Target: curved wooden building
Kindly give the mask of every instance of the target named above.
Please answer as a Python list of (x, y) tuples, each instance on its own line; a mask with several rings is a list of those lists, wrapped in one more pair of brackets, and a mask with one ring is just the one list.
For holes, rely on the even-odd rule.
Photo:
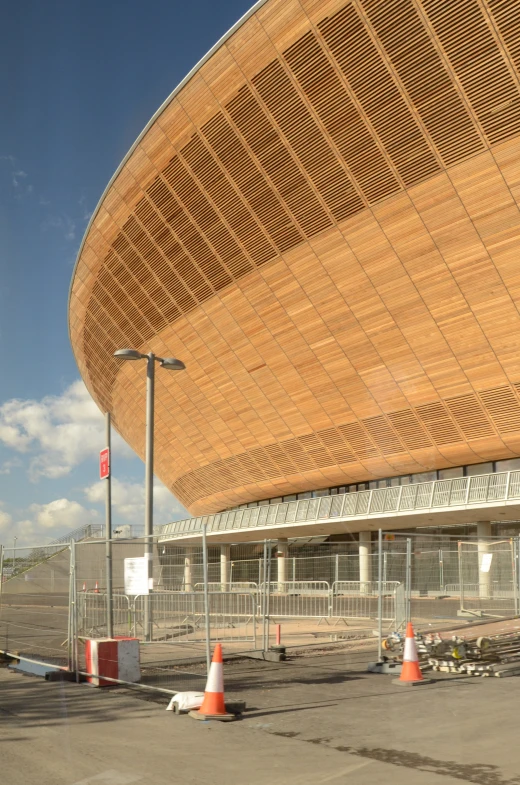
[(126, 347), (180, 357), (188, 369), (175, 375), (156, 369), (156, 473), (191, 512), (198, 514), (303, 490), (520, 455), (520, 0), (264, 0), (256, 5), (178, 87), (148, 125), (112, 179), (88, 227), (72, 279), (69, 320), (71, 340), (81, 374), (100, 408), (112, 411), (115, 427), (140, 455), (144, 455), (145, 365), (115, 361), (113, 351)]

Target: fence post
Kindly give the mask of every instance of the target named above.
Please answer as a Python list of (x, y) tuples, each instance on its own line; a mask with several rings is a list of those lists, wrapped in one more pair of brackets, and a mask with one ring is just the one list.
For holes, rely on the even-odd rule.
[(411, 621), (411, 560), (412, 556), (411, 549), (412, 542), (411, 538), (407, 538), (406, 563), (406, 619), (407, 623)]
[(78, 630), (77, 607), (76, 562), (76, 557), (75, 542), (73, 538), (70, 543), (71, 551), (71, 569), (72, 591), (72, 625), (73, 647), (74, 668), (76, 676), (76, 681), (78, 684), (80, 680), (79, 673), (79, 649)]
[(463, 576), (462, 553), (462, 547), (461, 549), (462, 542), (458, 541), (457, 547), (458, 553), (459, 582), (460, 606), (460, 610), (464, 610), (464, 585)]
[(4, 546), (0, 544), (0, 608), (1, 606), (2, 595), (3, 589), (3, 579), (4, 557)]
[(106, 439), (106, 447), (108, 448), (109, 460), (108, 476), (105, 479), (105, 503), (106, 507), (105, 512), (105, 539), (106, 581), (106, 612), (107, 638), (113, 638), (113, 600), (112, 577), (112, 544), (111, 507), (111, 476), (112, 470), (111, 463), (112, 459), (111, 450), (111, 417), (110, 412), (107, 412), (105, 417)]
[(514, 579), (515, 583), (515, 615), (519, 615), (520, 611), (519, 603), (520, 599), (520, 536), (516, 536), (516, 548), (515, 571)]
[(382, 654), (382, 560), (382, 529), (379, 529), (378, 534), (378, 660), (381, 660)]
[(73, 572), (72, 547), (73, 546), (69, 545), (69, 587), (68, 610), (68, 623), (67, 646), (67, 667), (70, 672), (73, 668), (73, 603), (72, 605), (73, 597), (73, 581), (74, 577)]
[(269, 619), (270, 610), (270, 596), (271, 576), (271, 572), (272, 550), (271, 542), (269, 539), (268, 543), (267, 566), (267, 585), (266, 608), (266, 646), (264, 650), (267, 651), (269, 648), (270, 618)]
[(262, 620), (263, 624), (262, 635), (262, 645), (263, 651), (267, 651), (266, 642), (266, 603), (267, 581), (267, 540), (264, 540), (263, 567), (263, 579), (259, 585), (263, 586), (261, 608), (262, 606)]
[(338, 583), (339, 579), (339, 554), (335, 554), (335, 578), (334, 582)]
[(204, 604), (205, 620), (206, 642), (206, 651), (207, 669), (208, 677), (211, 663), (210, 629), (209, 603), (208, 586), (208, 572), (207, 549), (207, 523), (203, 523), (203, 565), (204, 587)]

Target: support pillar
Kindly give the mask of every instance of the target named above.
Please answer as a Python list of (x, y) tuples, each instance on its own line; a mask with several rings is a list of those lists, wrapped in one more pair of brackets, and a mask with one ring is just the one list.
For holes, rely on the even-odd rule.
[(230, 590), (230, 585), (231, 577), (230, 572), (231, 568), (230, 551), (231, 545), (221, 545), (220, 550), (220, 573), (221, 591), (225, 592)]
[(288, 543), (287, 539), (279, 539), (277, 545), (277, 573), (278, 591), (285, 591), (285, 586), (287, 579), (286, 569), (288, 553)]
[(192, 576), (192, 570), (194, 558), (194, 547), (186, 547), (185, 551), (184, 572), (184, 591), (188, 592), (192, 592), (194, 588)]
[(491, 570), (483, 571), (482, 568), (485, 564), (484, 555), (489, 553), (489, 541), (487, 538), (491, 537), (491, 523), (488, 521), (478, 521), (477, 526), (478, 552), (479, 586), (479, 597), (488, 599), (491, 595)]
[(372, 558), (371, 531), (359, 532), (359, 564), (360, 586), (360, 593), (370, 593), (372, 578)]

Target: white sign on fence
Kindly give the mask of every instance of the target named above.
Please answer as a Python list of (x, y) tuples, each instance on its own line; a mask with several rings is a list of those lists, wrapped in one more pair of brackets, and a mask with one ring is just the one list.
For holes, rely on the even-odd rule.
[(489, 553), (484, 553), (482, 556), (480, 571), (486, 573), (490, 571), (490, 570), (492, 559), (493, 554)]
[(139, 595), (145, 595), (149, 593), (148, 570), (148, 560), (143, 557), (136, 558), (124, 558), (124, 580), (125, 594), (134, 596)]

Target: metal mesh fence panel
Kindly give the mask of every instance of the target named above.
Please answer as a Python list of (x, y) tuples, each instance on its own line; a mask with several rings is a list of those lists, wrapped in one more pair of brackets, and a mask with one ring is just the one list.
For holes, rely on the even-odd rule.
[[(333, 584), (331, 598), (331, 609), (330, 614), (332, 618), (348, 620), (357, 618), (378, 619), (378, 600), (379, 586), (378, 582), (362, 582), (342, 581)], [(382, 583), (382, 620), (393, 625), (396, 620), (396, 603), (395, 594), (399, 584), (395, 582)]]
[[(210, 642), (222, 641), (227, 655), (269, 646), (269, 620), (286, 619), (294, 629), (308, 630), (322, 619), (356, 624), (356, 620), (377, 621), (381, 587), (382, 624), (401, 628), (409, 617), (419, 629), (450, 624), (462, 614), (505, 616), (518, 612), (518, 540), (491, 539), (478, 541), (454, 536), (398, 533), (383, 535), (381, 555), (375, 542), (279, 542), (212, 545), (207, 548)], [(0, 603), (0, 648), (19, 652), (33, 658), (66, 665), (77, 655), (79, 670), (85, 669), (85, 640), (107, 636), (106, 551), (105, 541), (92, 541), (10, 550), (4, 554), (2, 592)], [(182, 663), (204, 659), (206, 646), (203, 551), (200, 543), (181, 546), (154, 537), (152, 593), (134, 595), (125, 589), (125, 560), (144, 557), (144, 539), (112, 540), (113, 635), (138, 638), (143, 682), (175, 685), (185, 679), (201, 679), (197, 672), (182, 667)], [(68, 628), (72, 623), (75, 633), (74, 642)]]
[(22, 655), (29, 658), (53, 664), (68, 665), (70, 660), (69, 607), (70, 573), (70, 548), (67, 544), (9, 549), (3, 560), (0, 602), (0, 649)]
[[(154, 641), (175, 641), (180, 644), (197, 642), (201, 644), (205, 642), (205, 620), (204, 597), (202, 592), (185, 593), (181, 592), (157, 593), (150, 596), (154, 629)], [(252, 594), (229, 592), (210, 593), (209, 592), (209, 612), (211, 641), (249, 642), (256, 648), (257, 628), (257, 597)], [(136, 637), (143, 638), (143, 620), (144, 596), (136, 596), (132, 605), (133, 633)]]
[(272, 582), (269, 586), (261, 585), (260, 590), (264, 591), (269, 590), (269, 613), (272, 618), (327, 618), (330, 614), (330, 584), (323, 581), (289, 582), (284, 583)]
[(513, 540), (493, 541), (480, 540), (479, 542), (460, 542), (459, 547), (460, 587), (461, 611), (470, 613), (500, 616), (514, 615), (518, 610), (518, 584), (516, 550), (516, 545)]

